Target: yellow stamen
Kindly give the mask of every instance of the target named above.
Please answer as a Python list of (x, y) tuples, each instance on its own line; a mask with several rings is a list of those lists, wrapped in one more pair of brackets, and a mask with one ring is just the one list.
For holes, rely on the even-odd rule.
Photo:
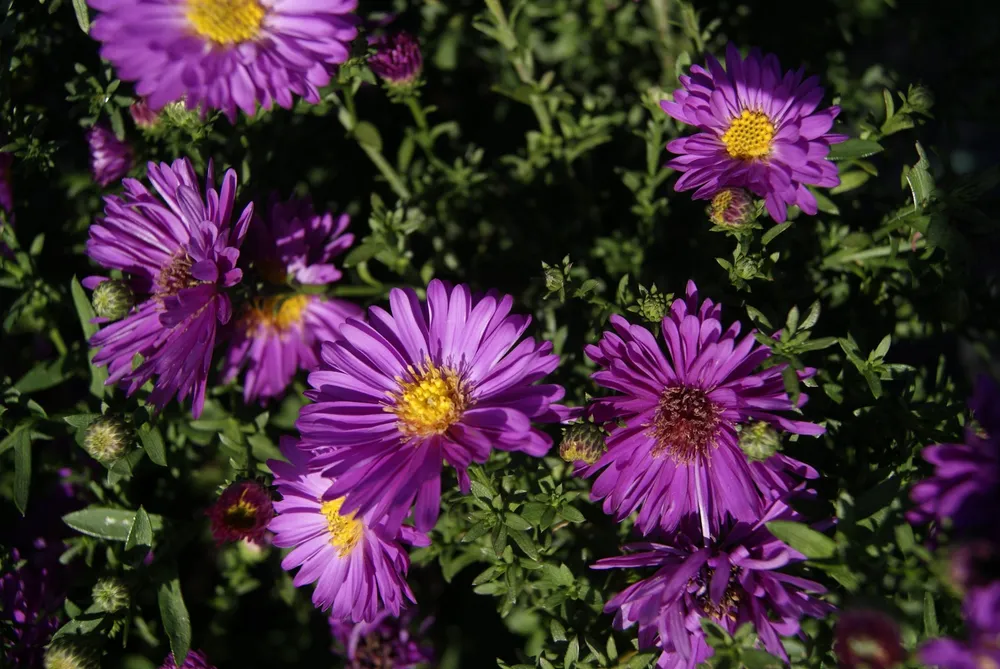
[(257, 509), (256, 505), (252, 504), (245, 499), (247, 491), (243, 491), (239, 500), (225, 510), (224, 515), (227, 524), (231, 527), (238, 529), (245, 530), (253, 527), (256, 520)]
[(461, 380), (456, 372), (446, 368), (439, 368), (429, 361), (418, 370), (410, 369), (411, 381), (397, 379), (401, 390), (394, 396), (395, 406), (390, 409), (400, 418), (400, 428), (409, 435), (424, 437), (434, 434), (442, 434), (459, 420), (468, 403), (468, 399)]
[(287, 297), (275, 297), (259, 300), (253, 306), (249, 308), (244, 317), (249, 334), (255, 333), (255, 325), (264, 325), (270, 330), (284, 332), (301, 323), (304, 312), (312, 298), (307, 295), (294, 295)]
[(188, 0), (187, 16), (195, 32), (199, 35), (221, 45), (232, 45), (255, 39), (261, 31), (261, 25), (266, 13), (264, 6), (257, 0)]
[(764, 113), (743, 110), (741, 116), (733, 120), (727, 131), (723, 134), (722, 139), (727, 151), (731, 157), (744, 160), (763, 157), (770, 153), (772, 140), (774, 135), (774, 126)]
[(338, 498), (333, 500), (322, 502), (320, 511), (327, 519), (327, 530), (330, 536), (330, 544), (338, 549), (338, 557), (344, 557), (350, 553), (361, 539), (363, 527), (361, 521), (355, 519), (356, 512), (341, 516), (340, 510), (345, 498)]

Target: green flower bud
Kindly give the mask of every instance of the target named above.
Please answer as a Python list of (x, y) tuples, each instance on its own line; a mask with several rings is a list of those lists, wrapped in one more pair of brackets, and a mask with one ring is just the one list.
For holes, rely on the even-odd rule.
[(569, 425), (564, 429), (563, 438), (559, 449), (560, 457), (564, 460), (571, 463), (581, 461), (589, 465), (594, 464), (606, 450), (605, 433), (601, 428), (592, 423), (586, 422)]
[(92, 302), (95, 312), (99, 317), (114, 321), (124, 318), (129, 312), (134, 304), (134, 294), (130, 287), (123, 281), (109, 280), (101, 283), (94, 290), (92, 296)]
[(923, 86), (911, 86), (908, 92), (907, 101), (912, 109), (917, 112), (925, 114), (929, 113), (934, 104), (934, 97), (932, 92), (927, 88)]
[(127, 429), (122, 421), (116, 418), (105, 416), (94, 421), (87, 429), (83, 446), (87, 453), (100, 462), (105, 463), (112, 462), (125, 454), (130, 441)]
[(45, 669), (95, 669), (96, 665), (91, 658), (89, 653), (73, 645), (56, 641), (46, 650), (43, 663)]
[(766, 422), (759, 421), (747, 426), (743, 426), (740, 432), (739, 446), (750, 461), (765, 461), (780, 450), (781, 441), (777, 431)]
[(118, 578), (108, 578), (99, 580), (92, 590), (93, 601), (106, 612), (113, 613), (123, 610), (129, 605), (129, 592), (127, 587)]
[(660, 323), (669, 310), (670, 300), (666, 294), (655, 292), (651, 292), (645, 295), (641, 295), (637, 300), (638, 308), (638, 312), (643, 319), (652, 323)]

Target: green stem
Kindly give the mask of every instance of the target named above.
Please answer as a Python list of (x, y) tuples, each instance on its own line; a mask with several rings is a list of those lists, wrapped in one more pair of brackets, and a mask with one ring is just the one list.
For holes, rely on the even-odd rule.
[[(358, 141), (358, 145), (364, 151), (386, 180), (394, 192), (403, 200), (409, 200), (411, 196), (410, 192), (397, 172), (379, 151), (370, 146)], [(354, 103), (353, 94), (347, 87), (343, 87), (343, 107), (348, 115), (338, 114), (338, 118), (349, 134), (353, 136), (353, 132), (358, 123), (357, 115)], [(337, 103), (342, 103), (338, 97), (332, 96)]]
[(450, 173), (450, 167), (439, 158), (435, 154), (433, 150), (433, 141), (431, 137), (425, 112), (416, 95), (407, 95), (405, 99), (405, 103), (410, 110), (416, 124), (418, 132), (418, 141), (425, 154), (434, 166), (446, 173)]

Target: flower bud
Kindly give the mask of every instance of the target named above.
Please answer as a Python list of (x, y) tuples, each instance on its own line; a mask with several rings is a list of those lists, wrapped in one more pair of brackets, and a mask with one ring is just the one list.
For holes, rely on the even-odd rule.
[(563, 438), (559, 449), (560, 457), (567, 462), (583, 462), (589, 465), (594, 464), (606, 452), (605, 435), (602, 429), (593, 423), (584, 422), (570, 425), (564, 429)]
[(94, 421), (86, 430), (83, 446), (87, 453), (100, 462), (107, 463), (114, 461), (124, 455), (129, 444), (128, 432), (123, 422), (116, 418), (105, 416)]
[(406, 32), (401, 31), (392, 34), (379, 36), (370, 40), (368, 45), (375, 48), (375, 53), (368, 58), (368, 65), (373, 72), (391, 86), (403, 88), (412, 86), (422, 73), (423, 61), (419, 44), (415, 37)]
[(143, 129), (147, 129), (156, 126), (159, 120), (159, 114), (153, 111), (144, 100), (141, 99), (129, 106), (129, 112), (136, 126)]
[(134, 304), (134, 293), (125, 282), (117, 280), (107, 280), (100, 283), (94, 290), (92, 296), (92, 304), (97, 315), (102, 318), (112, 321), (120, 320), (128, 314)]
[(764, 421), (760, 421), (747, 425), (743, 425), (739, 435), (739, 446), (750, 461), (765, 461), (780, 450), (781, 442), (780, 437), (774, 428)]
[(836, 624), (834, 649), (841, 669), (889, 669), (906, 660), (907, 654), (902, 645), (898, 626), (890, 616), (879, 611), (859, 609), (844, 612)]
[(754, 219), (755, 207), (750, 193), (744, 189), (732, 188), (725, 188), (714, 195), (706, 212), (711, 222), (716, 225), (723, 226), (737, 227), (746, 224)]
[(934, 96), (929, 88), (922, 86), (911, 86), (908, 92), (907, 101), (912, 109), (917, 112), (924, 114), (928, 114), (934, 104)]
[(87, 652), (73, 645), (67, 643), (56, 641), (45, 651), (43, 663), (44, 669), (94, 669), (96, 666)]
[(125, 609), (129, 603), (129, 594), (128, 589), (118, 578), (106, 578), (99, 581), (94, 587), (92, 591), (93, 600), (102, 610), (108, 613), (114, 613)]

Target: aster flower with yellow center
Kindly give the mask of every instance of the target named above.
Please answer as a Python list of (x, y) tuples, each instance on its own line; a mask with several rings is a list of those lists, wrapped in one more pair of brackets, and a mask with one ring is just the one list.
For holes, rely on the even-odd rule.
[(290, 109), (295, 94), (313, 103), (319, 102), (319, 89), (327, 84), (336, 66), (348, 59), (350, 42), (358, 35), (353, 14), (357, 0), (327, 0), (321, 3), (292, 0), (89, 0), (89, 5), (99, 13), (89, 33), (103, 44), (100, 54), (114, 65), (120, 78), (136, 82), (136, 90), (154, 112), (168, 104), (183, 99), (189, 108), (218, 109), (234, 120), (238, 109), (253, 115), (258, 104), (269, 110), (274, 103)]
[(753, 50), (743, 59), (734, 45), (726, 47), (726, 69), (711, 55), (706, 68), (694, 65), (690, 75), (680, 76), (682, 88), (674, 92), (673, 100), (664, 100), (660, 105), (669, 116), (700, 130), (694, 136), (672, 140), (666, 148), (678, 156), (667, 164), (682, 173), (674, 188), (679, 191), (695, 189), (695, 199), (710, 199), (724, 188), (744, 188), (764, 199), (768, 213), (778, 222), (786, 220), (788, 206), (796, 205), (807, 214), (817, 214), (817, 202), (806, 186), (834, 187), (840, 183), (835, 164), (825, 160), (831, 145), (846, 140), (847, 136), (829, 133), (840, 108), (833, 106), (817, 112), (823, 93), (815, 77), (804, 78), (804, 71), (782, 73), (777, 57)]
[[(265, 402), (283, 395), (299, 370), (312, 370), (317, 367), (320, 343), (337, 339), (340, 326), (349, 318), (361, 318), (364, 310), (351, 302), (316, 294), (284, 293), (248, 304), (234, 326), (225, 362), (224, 381), (233, 381), (245, 369), (243, 385), (245, 403)], [(288, 281), (312, 285), (325, 285), (339, 280), (343, 274), (333, 263), (333, 258), (347, 250), (355, 237), (345, 232), (350, 220), (347, 215), (316, 214), (309, 199), (298, 199), (282, 202), (272, 199), (267, 218), (254, 218), (248, 234), (246, 258), (266, 282), (287, 287)]]
[[(758, 518), (769, 503), (817, 472), (777, 451), (761, 459), (749, 459), (740, 448), (740, 428), (763, 423), (776, 431), (815, 436), (825, 432), (821, 426), (783, 416), (805, 403), (805, 394), (794, 405), (786, 393), (782, 377), (783, 364), (759, 369), (771, 355), (770, 349), (758, 343), (751, 332), (738, 340), (741, 327), (738, 321), (725, 328), (721, 321), (721, 307), (710, 300), (699, 301), (696, 285), (689, 281), (685, 296), (674, 300), (668, 314), (661, 320), (662, 345), (648, 329), (612, 315), (612, 329), (584, 352), (601, 368), (592, 377), (599, 385), (616, 393), (595, 401), (590, 409), (608, 428), (607, 452), (580, 473), (594, 478), (591, 498), (603, 501), (603, 510), (620, 520), (637, 510), (636, 526), (643, 534), (694, 524), (706, 538), (731, 519), (750, 522)], [(808, 378), (815, 370), (803, 370), (799, 378)]]
[(455, 467), (462, 491), (469, 492), (467, 469), (471, 462), (485, 462), (494, 448), (541, 456), (550, 449), (551, 439), (531, 422), (557, 422), (570, 413), (556, 403), (565, 393), (560, 385), (538, 383), (559, 364), (550, 343), (521, 338), (530, 323), (530, 317), (510, 314), (513, 298), (496, 294), (474, 295), (466, 285), (450, 286), (436, 279), (428, 285), (426, 300), (420, 300), (414, 290), (394, 289), (390, 294), (391, 312), (372, 306), (368, 324), (351, 318), (341, 327), (339, 340), (323, 344), (320, 368), (309, 376), (307, 396), (315, 403), (302, 408), (297, 426), (303, 436), (302, 447), (315, 452), (314, 464), (335, 479), (326, 498), (345, 497), (344, 509), (386, 518), (388, 527), (397, 527), (413, 508), (415, 528), (429, 531), (439, 515), (442, 465)]
[(399, 542), (427, 546), (427, 537), (406, 526), (389, 531), (377, 516), (345, 510), (343, 498), (328, 498), (330, 480), (314, 469), (308, 453), (300, 449), (293, 438), (285, 437), (281, 443), (281, 451), (289, 462), (271, 460), (267, 463), (275, 475), (275, 484), (283, 499), (273, 504), (277, 514), (268, 527), (274, 534), (273, 545), (291, 549), (281, 562), (285, 570), (300, 569), (293, 579), (296, 587), (316, 582), (312, 600), (319, 609), (330, 611), (331, 618), (357, 623), (373, 621), (383, 611), (398, 617), (402, 607), (415, 599), (405, 580), (409, 564), (408, 554)]

